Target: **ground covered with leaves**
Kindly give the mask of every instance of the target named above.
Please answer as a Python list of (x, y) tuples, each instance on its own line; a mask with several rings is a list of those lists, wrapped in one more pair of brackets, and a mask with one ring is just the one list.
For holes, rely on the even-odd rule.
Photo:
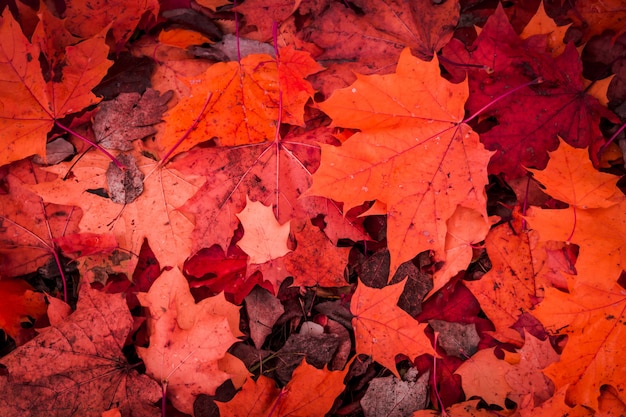
[(626, 414), (626, 274), (626, 199), (624, 188), (626, 141), (626, 10), (621, 0), (495, 2), (480, 0), (332, 0), (264, 1), (193, 0), (25, 1), (0, 2), (0, 355), (0, 414), (4, 416), (438, 416), (617, 416)]

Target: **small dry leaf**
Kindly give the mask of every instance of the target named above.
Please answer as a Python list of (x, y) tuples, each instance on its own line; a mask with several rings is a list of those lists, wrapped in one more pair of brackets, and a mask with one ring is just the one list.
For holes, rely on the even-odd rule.
[(365, 417), (375, 417), (379, 416), (394, 417), (403, 417), (408, 416), (414, 411), (425, 408), (428, 401), (428, 395), (429, 373), (425, 373), (417, 379), (417, 369), (411, 368), (405, 375), (405, 380), (401, 380), (392, 375), (382, 378), (376, 378), (371, 381), (365, 395), (360, 401)]
[(110, 197), (113, 202), (119, 204), (131, 204), (143, 191), (143, 183), (144, 175), (138, 168), (135, 158), (129, 154), (122, 154), (117, 158), (121, 163), (125, 165), (126, 169), (122, 170), (112, 162), (110, 164), (106, 174)]
[(455, 356), (462, 359), (465, 359), (473, 355), (478, 349), (478, 343), (481, 341), (474, 323), (468, 324), (457, 323), (440, 320), (430, 320), (429, 324), (435, 331), (439, 333), (439, 344), (445, 351), (447, 355)]
[(266, 337), (272, 332), (272, 328), (278, 319), (284, 312), (284, 308), (280, 301), (267, 290), (258, 286), (256, 286), (249, 295), (245, 298), (246, 310), (249, 318), (250, 334), (255, 346), (260, 349), (265, 341)]

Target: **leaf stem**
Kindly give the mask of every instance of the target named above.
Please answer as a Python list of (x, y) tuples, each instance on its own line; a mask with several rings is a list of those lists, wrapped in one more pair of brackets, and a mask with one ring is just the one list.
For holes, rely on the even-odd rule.
[(491, 68), (485, 65), (477, 64), (461, 63), (453, 61), (449, 59), (442, 55), (438, 54), (437, 57), (440, 62), (444, 62), (450, 65), (459, 67), (464, 68), (469, 68), (480, 69), (485, 71), (488, 73), (492, 73), (493, 71)]
[(279, 66), (280, 60), (279, 52), (277, 42), (277, 22), (273, 20), (272, 27), (273, 39), (275, 55), (275, 59), (277, 67), (278, 97), (279, 101), (277, 123), (275, 133), (274, 145), (276, 146), (276, 181), (277, 186), (276, 187), (275, 196), (276, 202), (275, 215), (278, 220), (279, 217), (279, 194), (280, 190), (278, 184), (278, 180), (280, 165), (280, 159), (279, 155), (280, 147), (280, 128), (282, 123), (283, 103), (283, 98), (280, 80)]
[(611, 137), (605, 144), (601, 146), (598, 152), (598, 155), (601, 155), (606, 149), (616, 138), (626, 127), (626, 123), (625, 123), (620, 126), (620, 127)]
[(90, 140), (84, 136), (74, 131), (70, 128), (66, 126), (55, 120), (55, 125), (60, 128), (82, 140), (84, 142), (96, 148), (101, 152), (107, 156), (116, 166), (122, 170), (125, 170), (126, 168), (119, 160), (100, 145)]
[(528, 86), (542, 83), (544, 78), (540, 77), (533, 80), (522, 85), (516, 87), (502, 95), (496, 98), (484, 106), (472, 115), (461, 122), (463, 123), (467, 123), (476, 117), (483, 112), (488, 108), (497, 102), (506, 97)]
[[(445, 410), (445, 408), (437, 388), (437, 365), (436, 367), (437, 360), (436, 356), (433, 356), (433, 388), (435, 392), (441, 411), (441, 417), (447, 417), (448, 415)], [(437, 341), (439, 333), (434, 331), (434, 340), (433, 344), (436, 351), (437, 348)]]
[[(524, 199), (522, 207), (522, 216), (526, 215), (528, 199), (529, 195), (529, 190), (530, 186), (531, 178), (532, 177), (530, 173), (527, 173), (527, 181)], [(526, 221), (524, 217), (522, 217), (522, 231), (528, 230), (526, 228)]]
[[(236, 10), (234, 15), (235, 21), (235, 32), (236, 36), (237, 54), (237, 59), (239, 64), (241, 64), (241, 52), (240, 45), (239, 24), (238, 13)], [(237, 8), (237, 0), (233, 0), (233, 8)]]

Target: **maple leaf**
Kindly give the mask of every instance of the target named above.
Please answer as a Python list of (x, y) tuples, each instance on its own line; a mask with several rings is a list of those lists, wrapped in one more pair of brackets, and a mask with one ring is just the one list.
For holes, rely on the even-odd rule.
[(379, 200), (387, 205), (387, 236), (391, 259), (391, 276), (399, 265), (423, 251), (432, 249), (440, 259), (445, 257), (446, 224), (460, 205), (475, 210), (487, 220), (484, 187), (487, 181), (485, 168), (491, 154), (479, 143), (477, 135), (466, 125), (462, 123), (464, 113), (463, 106), (468, 94), (466, 84), (452, 84), (440, 77), (437, 59), (425, 63), (411, 56), (406, 48), (400, 58), (396, 74), (381, 76), (360, 76), (352, 86), (335, 92), (329, 99), (318, 106), (333, 119), (333, 125), (362, 129), (338, 147), (323, 145), (321, 167), (314, 173), (312, 186), (305, 195), (320, 195), (345, 203), (346, 210), (371, 200)]
[(290, 230), (290, 223), (280, 224), (276, 219), (270, 206), (266, 206), (259, 202), (254, 202), (247, 198), (247, 202), (245, 208), (236, 216), (239, 218), (244, 229), (244, 234), (237, 244), (249, 257), (249, 263), (256, 264), (262, 264), (283, 256), (291, 251), (287, 246)]
[(0, 295), (2, 296), (3, 302), (0, 308), (0, 328), (8, 335), (13, 338), (18, 346), (23, 344), (34, 336), (34, 331), (21, 327), (22, 320), (26, 320), (30, 317), (35, 320), (40, 318), (46, 313), (46, 304), (43, 294), (34, 292), (32, 287), (24, 281), (16, 280), (4, 280), (0, 282)]
[[(175, 170), (163, 167), (153, 171), (157, 164), (152, 160), (138, 153), (134, 154), (140, 170), (148, 174), (144, 182), (144, 190), (133, 203), (124, 205), (115, 203), (110, 199), (97, 194), (96, 190), (105, 188), (105, 177), (111, 161), (100, 153), (89, 152), (74, 167), (69, 163), (62, 163), (45, 169), (60, 175), (55, 181), (34, 185), (29, 188), (38, 193), (45, 201), (76, 205), (81, 207), (85, 213), (80, 222), (80, 231), (86, 233), (111, 233), (115, 235), (120, 247), (136, 254), (140, 252), (144, 238), (148, 238), (150, 245), (159, 261), (168, 266), (181, 266), (191, 250), (191, 233), (193, 229), (193, 223), (175, 209), (181, 205), (195, 192), (203, 181), (196, 176), (188, 175), (183, 177)], [(129, 277), (132, 272), (136, 260), (133, 256), (124, 268)], [(71, 168), (72, 176), (67, 180), (62, 179)]]
[[(91, 91), (100, 81), (112, 63), (107, 59), (108, 49), (105, 43), (105, 32), (65, 49), (65, 59), (60, 74), (48, 81), (43, 76), (38, 58), (40, 54), (40, 46), (29, 42), (7, 8), (0, 19), (0, 36), (5, 40), (0, 48), (0, 104), (0, 133), (5, 150), (0, 157), (0, 165), (24, 158), (34, 154), (45, 156), (46, 135), (58, 119), (82, 109), (99, 101)], [(50, 56), (53, 51), (47, 51)]]
[[(302, 230), (295, 233), (296, 243), (296, 248), (285, 256), (284, 263), (288, 274), (294, 277), (294, 284), (302, 286), (335, 287), (348, 285), (344, 277), (344, 272), (348, 259), (350, 248), (345, 247), (341, 248), (334, 245), (326, 235), (308, 221)], [(311, 260), (316, 260), (315, 268), (311, 268)]]
[[(615, 115), (587, 93), (582, 76), (582, 62), (573, 44), (567, 46), (564, 52), (556, 58), (546, 53), (545, 37), (535, 36), (522, 41), (512, 27), (500, 4), (494, 14), (489, 18), (474, 45), (475, 49), (469, 54), (460, 42), (451, 42), (444, 51), (444, 55), (455, 61), (461, 60), (475, 69), (469, 71), (470, 96), (465, 107), (473, 114), (480, 111), (482, 120), (493, 116), (497, 121), (497, 125), (480, 135), (487, 149), (497, 151), (489, 164), (489, 172), (494, 174), (505, 173), (508, 179), (526, 175), (522, 166), (543, 169), (548, 161), (547, 151), (557, 149), (559, 136), (572, 145), (578, 147), (592, 147), (592, 157), (597, 161), (597, 152), (604, 139), (599, 127), (600, 117), (616, 122)], [(494, 103), (506, 90), (542, 80), (540, 84), (517, 91)], [(530, 108), (534, 117), (527, 117)]]
[(164, 385), (172, 402), (176, 408), (189, 414), (193, 413), (193, 403), (196, 396), (200, 394), (214, 395), (215, 389), (230, 377), (219, 368), (218, 361), (224, 357), (228, 348), (239, 339), (235, 337), (242, 334), (239, 331), (239, 308), (225, 301), (223, 295), (203, 300), (196, 304), (189, 290), (189, 286), (179, 269), (175, 268), (164, 272), (152, 285), (148, 293), (138, 293), (140, 304), (149, 309), (148, 325), (150, 336), (150, 344), (148, 348), (137, 348), (138, 353), (146, 365), (146, 372)]
[(626, 264), (626, 259), (621, 249), (625, 243), (621, 232), (626, 226), (621, 214), (626, 204), (626, 199), (616, 186), (617, 177), (596, 171), (584, 150), (576, 150), (562, 143), (558, 150), (552, 153), (550, 162), (544, 171), (533, 171), (533, 175), (546, 186), (546, 190), (556, 198), (569, 204), (570, 208), (555, 210), (531, 207), (526, 216), (531, 226), (538, 231), (542, 242), (551, 240), (575, 243), (580, 248), (576, 266), (576, 285), (584, 283), (609, 290)]
[(489, 225), (485, 220), (480, 213), (459, 205), (447, 224), (447, 233), (445, 242), (446, 260), (442, 268), (436, 271), (433, 277), (433, 287), (425, 298), (435, 293), (460, 271), (465, 269), (471, 262), (473, 254), (473, 245), (483, 241), (489, 231)]
[(529, 310), (535, 305), (542, 294), (541, 289), (544, 283), (538, 281), (534, 263), (535, 251), (540, 253), (540, 249), (535, 248), (535, 238), (529, 234), (518, 232), (521, 228), (521, 219), (517, 218), (512, 224), (503, 223), (492, 230), (488, 235), (485, 241), (486, 250), (493, 265), (492, 269), (476, 281), (466, 281), (465, 284), (478, 300), (483, 310), (496, 327), (495, 338), (506, 338), (520, 339), (516, 332), (509, 329), (518, 319), (523, 312)]
[(1, 359), (0, 363), (8, 368), (8, 375), (0, 375), (0, 387), (4, 394), (0, 399), (0, 414), (7, 416), (81, 415), (87, 417), (96, 417), (115, 404), (124, 415), (159, 416), (159, 409), (152, 405), (162, 396), (157, 383), (144, 375), (140, 375), (130, 367), (122, 351), (126, 339), (132, 328), (133, 322), (124, 298), (119, 295), (104, 294), (90, 288), (89, 283), (83, 282), (76, 310), (65, 320), (46, 329), (34, 339)]
[(513, 365), (513, 368), (505, 374), (505, 378), (510, 386), (516, 388), (508, 398), (520, 404), (527, 395), (530, 395), (534, 400), (535, 405), (541, 404), (553, 396), (554, 387), (552, 383), (541, 371), (551, 364), (559, 361), (559, 356), (552, 347), (548, 338), (542, 341), (530, 334), (525, 334), (525, 339), (524, 346), (516, 352), (512, 353), (505, 351), (505, 360)]
[(191, 87), (189, 97), (182, 98), (174, 108), (167, 113), (163, 132), (157, 138), (160, 155), (168, 152), (189, 129), (198, 113), (199, 109), (206, 109), (195, 128), (177, 148), (172, 155), (191, 149), (192, 147), (213, 137), (218, 137), (220, 145), (229, 146), (263, 142), (275, 137), (279, 122), (303, 126), (304, 105), (314, 92), (313, 87), (303, 78), (322, 69), (307, 53), (289, 47), (279, 50), (279, 59), (265, 54), (255, 54), (242, 58), (240, 62), (215, 63), (203, 74), (187, 80)]
[(186, 260), (184, 266), (185, 275), (189, 280), (190, 287), (196, 289), (203, 287), (207, 289), (213, 294), (223, 292), (232, 297), (234, 303), (240, 305), (244, 299), (257, 284), (273, 292), (272, 283), (264, 283), (260, 273), (249, 275), (247, 273), (248, 256), (236, 245), (232, 244), (226, 253), (219, 245), (214, 245), (209, 248), (202, 249), (195, 253)]
[(507, 362), (497, 358), (494, 352), (495, 348), (490, 349), (484, 349), (479, 351), (461, 365), (456, 371), (462, 378), (463, 391), (468, 398), (475, 395), (482, 397), (488, 404), (496, 404), (504, 408), (506, 398), (513, 390), (506, 380), (506, 376), (514, 367)]
[(428, 390), (429, 372), (424, 373), (417, 378), (418, 371), (414, 368), (410, 368), (403, 376), (401, 380), (392, 375), (385, 377), (379, 377), (371, 380), (365, 394), (359, 402), (365, 416), (377, 415), (383, 415), (391, 417), (401, 417), (407, 415), (408, 412), (425, 408), (428, 402)]
[(550, 159), (545, 170), (539, 170), (529, 169), (535, 179), (543, 185), (547, 194), (570, 205), (581, 209), (610, 207), (619, 201), (622, 194), (617, 187), (618, 176), (597, 171), (590, 162), (587, 150), (575, 148), (561, 140), (558, 149), (549, 153)]
[(402, 354), (406, 355), (412, 360), (416, 357), (423, 354), (435, 354), (434, 350), (424, 332), (427, 324), (419, 323), (407, 313), (397, 306), (397, 302), (404, 288), (406, 281), (379, 289), (369, 288), (359, 281), (357, 288), (352, 297), (350, 309), (353, 315), (352, 324), (355, 334), (357, 353), (369, 355), (376, 361), (387, 368), (399, 378), (399, 374), (396, 368), (396, 356)]
[(521, 417), (531, 417), (539, 415), (546, 415), (576, 417), (591, 417), (599, 415), (588, 408), (578, 405), (572, 407), (566, 403), (566, 396), (567, 386), (554, 393), (552, 397), (537, 407), (533, 403), (532, 396), (528, 396), (527, 399), (519, 404), (519, 413)]
[(620, 203), (607, 208), (588, 209), (576, 211), (574, 207), (558, 210), (543, 209), (535, 207), (529, 209), (526, 217), (531, 227), (539, 232), (541, 240), (546, 241), (552, 240), (573, 243), (579, 246), (579, 252), (575, 267), (576, 273), (575, 286), (583, 284), (606, 289), (610, 289), (626, 266), (626, 254), (623, 249), (625, 244), (626, 223), (623, 214), (626, 209), (626, 198)]
[(325, 368), (320, 370), (308, 364), (303, 360), (294, 372), (292, 378), (282, 390), (275, 387), (275, 383), (270, 379), (262, 375), (256, 380), (248, 379), (240, 392), (230, 401), (226, 403), (217, 402), (221, 414), (235, 417), (268, 415), (285, 416), (318, 416), (325, 415), (331, 408), (336, 398), (345, 389), (343, 381), (348, 371), (349, 365), (342, 371), (330, 371)]
[(491, 410), (483, 408), (479, 408), (478, 404), (481, 400), (472, 400), (468, 401), (462, 402), (453, 405), (450, 407), (446, 408), (446, 414), (433, 410), (419, 410), (414, 412), (410, 417), (437, 417), (446, 415), (452, 417), (491, 417), (493, 414)]
[(559, 361), (551, 365), (543, 372), (552, 379), (558, 391), (568, 385), (566, 399), (569, 404), (580, 404), (597, 410), (600, 387), (608, 383), (620, 391), (626, 390), (626, 359), (622, 353), (622, 342), (626, 336), (626, 329), (623, 323), (626, 319), (626, 299), (622, 287), (616, 284), (608, 290), (589, 285), (579, 284), (568, 294), (552, 288), (546, 289), (545, 298), (533, 312), (551, 334), (566, 334), (569, 338)]

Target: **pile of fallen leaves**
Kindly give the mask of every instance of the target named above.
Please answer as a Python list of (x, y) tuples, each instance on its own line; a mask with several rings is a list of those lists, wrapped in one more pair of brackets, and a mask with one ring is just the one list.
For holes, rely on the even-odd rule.
[(626, 414), (626, 274), (626, 197), (623, 190), (626, 106), (626, 13), (620, 1), (510, 2), (506, 8), (488, 1), (312, 0), (290, 1), (156, 0), (7, 2), (0, 6), (0, 258), (0, 415), (5, 416), (415, 416), (614, 416)]

